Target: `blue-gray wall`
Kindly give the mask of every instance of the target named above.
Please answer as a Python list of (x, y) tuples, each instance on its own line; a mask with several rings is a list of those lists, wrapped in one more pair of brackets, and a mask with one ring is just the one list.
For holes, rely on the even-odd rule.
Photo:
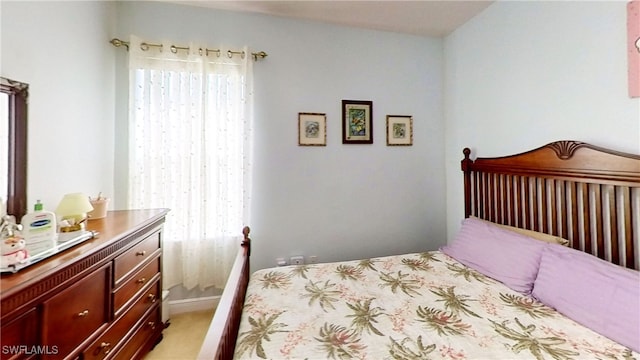
[(448, 240), (455, 236), (464, 212), (459, 161), (462, 157), (461, 148), (470, 147), (478, 156), (498, 156), (526, 151), (556, 140), (578, 140), (621, 151), (640, 154), (640, 99), (628, 97), (627, 74), (626, 1), (498, 1), (446, 38), (445, 45), (445, 89), (447, 204)]
[[(268, 59), (255, 64), (256, 92), (254, 203), (251, 222), (254, 236), (254, 269), (273, 265), (275, 258), (297, 254), (318, 255), (322, 262), (435, 248), (455, 236), (462, 214), (462, 189), (459, 165), (462, 147), (469, 146), (485, 157), (520, 151), (558, 139), (574, 139), (640, 154), (640, 100), (628, 98), (626, 87), (626, 1), (602, 2), (496, 2), (444, 40), (357, 29), (258, 15), (242, 14), (154, 2), (0, 2), (1, 35), (0, 74), (31, 83), (28, 201), (40, 199), (52, 209), (66, 191), (104, 192), (116, 198), (111, 208), (123, 207), (122, 195), (126, 185), (126, 51), (108, 45), (108, 39), (135, 34), (150, 41), (167, 38), (183, 44), (196, 39), (217, 46), (247, 46), (270, 53)], [(344, 99), (373, 100), (375, 144), (347, 146), (340, 143), (340, 101)], [(328, 117), (328, 146), (323, 148), (297, 147), (297, 112), (325, 112)], [(387, 113), (414, 116), (414, 147), (386, 147), (384, 126)]]
[[(270, 56), (254, 65), (255, 83), (255, 149), (253, 181), (253, 206), (250, 224), (254, 235), (253, 269), (275, 266), (275, 258), (296, 255), (317, 255), (320, 261), (332, 261), (379, 255), (435, 249), (445, 241), (444, 148), (442, 40), (366, 30), (265, 16), (150, 2), (123, 2), (119, 4), (117, 37), (126, 37), (131, 33), (149, 41), (171, 39), (182, 45), (194, 39), (216, 47), (249, 45), (254, 51), (265, 50)], [(370, 145), (342, 145), (341, 140), (341, 99), (373, 101), (374, 144)], [(327, 113), (327, 147), (301, 147), (297, 145), (297, 117), (299, 112)], [(413, 115), (414, 123), (414, 145), (410, 147), (386, 147), (386, 115)], [(117, 91), (122, 96), (127, 89), (124, 83)], [(115, 159), (124, 166), (126, 157)], [(115, 141), (124, 140), (127, 136), (117, 136)]]

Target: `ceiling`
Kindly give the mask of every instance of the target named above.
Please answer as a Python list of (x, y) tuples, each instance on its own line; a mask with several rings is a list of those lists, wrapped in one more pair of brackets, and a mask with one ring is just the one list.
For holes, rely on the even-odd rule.
[(462, 1), (455, 0), (389, 1), (346, 1), (336, 0), (314, 1), (305, 0), (291, 1), (274, 1), (270, 0), (254, 1), (237, 0), (233, 1), (201, 0), (197, 1), (179, 0), (160, 0), (179, 4), (235, 11), (258, 13), (289, 18), (309, 20), (348, 26), (410, 34), (421, 36), (440, 37), (447, 35), (489, 6), (493, 1), (484, 0)]

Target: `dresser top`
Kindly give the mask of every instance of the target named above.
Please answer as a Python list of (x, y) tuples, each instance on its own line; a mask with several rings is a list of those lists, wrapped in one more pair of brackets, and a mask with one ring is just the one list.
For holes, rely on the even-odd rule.
[(15, 273), (5, 273), (0, 276), (0, 299), (4, 299), (48, 277), (55, 275), (58, 271), (99, 253), (106, 253), (106, 250), (121, 240), (130, 236), (155, 224), (162, 224), (169, 209), (145, 209), (143, 210), (126, 210), (108, 211), (106, 218), (87, 221), (86, 229), (99, 232), (98, 236), (83, 242)]

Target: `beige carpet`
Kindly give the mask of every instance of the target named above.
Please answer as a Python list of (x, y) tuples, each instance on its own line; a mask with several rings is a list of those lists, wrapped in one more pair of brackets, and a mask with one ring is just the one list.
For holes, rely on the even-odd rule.
[(143, 360), (191, 360), (196, 359), (213, 315), (214, 310), (185, 313), (170, 316), (170, 326), (163, 330), (163, 339)]

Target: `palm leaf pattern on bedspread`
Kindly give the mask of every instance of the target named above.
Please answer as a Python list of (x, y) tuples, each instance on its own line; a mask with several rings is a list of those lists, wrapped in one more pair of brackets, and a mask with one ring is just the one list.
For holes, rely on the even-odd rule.
[(240, 334), (239, 336), (241, 339), (236, 345), (237, 349), (242, 352), (250, 351), (250, 353), (254, 353), (261, 358), (265, 358), (266, 356), (263, 346), (263, 341), (270, 341), (270, 336), (279, 332), (286, 332), (280, 329), (287, 326), (283, 323), (277, 323), (275, 322), (281, 313), (279, 313), (268, 316), (262, 316), (256, 319), (249, 317), (248, 321), (251, 327), (249, 331)]
[(235, 359), (395, 359), (402, 360), (435, 359), (461, 360), (470, 359), (542, 359), (565, 360), (600, 359), (639, 360), (640, 355), (574, 322), (532, 298), (511, 290), (502, 284), (467, 267), (438, 251), (342, 262), (282, 267), (256, 271), (251, 277), (241, 321), (235, 352)]
[(374, 323), (378, 323), (377, 317), (384, 315), (382, 308), (378, 307), (371, 308), (371, 303), (373, 299), (367, 299), (369, 300), (359, 301), (353, 304), (349, 303), (345, 304), (353, 311), (353, 314), (345, 315), (349, 318), (353, 318), (351, 324), (360, 334), (365, 331), (381, 336), (385, 335), (374, 326)]
[(515, 322), (517, 326), (508, 326), (508, 319), (499, 324), (491, 320), (496, 332), (508, 339), (517, 342), (509, 347), (516, 353), (520, 353), (521, 351), (528, 350), (536, 359), (540, 360), (544, 359), (543, 353), (547, 353), (554, 359), (560, 360), (567, 359), (571, 359), (571, 356), (576, 356), (580, 354), (570, 350), (560, 348), (560, 346), (566, 343), (566, 340), (555, 336), (549, 337), (539, 337), (532, 334), (536, 329), (536, 325), (524, 325), (515, 317)]

